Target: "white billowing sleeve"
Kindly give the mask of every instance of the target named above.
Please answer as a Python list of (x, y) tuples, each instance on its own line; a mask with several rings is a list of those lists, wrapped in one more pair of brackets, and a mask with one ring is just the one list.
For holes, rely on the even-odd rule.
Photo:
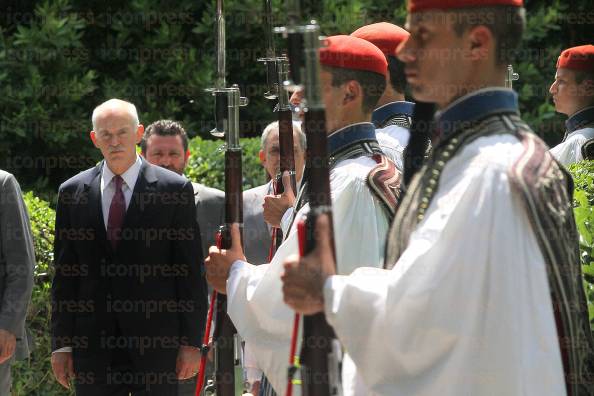
[(396, 128), (402, 129), (403, 131), (408, 132), (405, 128), (391, 126), (390, 129), (386, 128), (382, 129), (376, 129), (376, 137), (379, 144), (381, 148), (384, 153), (396, 166), (398, 170), (403, 171), (403, 158), (405, 146), (401, 144), (399, 140), (392, 136), (389, 132)]
[(583, 159), (581, 151), (581, 147), (588, 139), (581, 135), (577, 135), (571, 138), (566, 141), (559, 144), (551, 149), (550, 150), (551, 154), (562, 164), (565, 166), (581, 161)]
[[(267, 265), (255, 266), (242, 262), (234, 262), (227, 284), (228, 312), (238, 331), (245, 341), (250, 344), (259, 367), (264, 371), (277, 393), (282, 394), (285, 390), (289, 357), (289, 349), (294, 313), (290, 308), (283, 303), (281, 275), (284, 261), (289, 255), (298, 253), (298, 242), (294, 223), (286, 240), (279, 248), (271, 263)], [(360, 158), (339, 163), (331, 172), (331, 183), (335, 240), (339, 274), (349, 274), (362, 263), (369, 263), (376, 266), (382, 266), (385, 244), (385, 237), (389, 226), (385, 211), (378, 199), (373, 196), (366, 184), (366, 176), (375, 163), (370, 158)], [(298, 218), (310, 209), (307, 204), (298, 214)]]
[(566, 166), (583, 160), (582, 147), (587, 141), (594, 138), (594, 127), (585, 127), (587, 128), (580, 129), (573, 132), (568, 136), (567, 140), (550, 149), (551, 154), (562, 164)]
[(327, 318), (356, 365), (372, 395), (409, 396), (562, 395), (566, 394), (557, 336), (544, 260), (526, 214), (518, 198), (512, 194), (506, 171), (522, 149), (514, 138), (495, 137), (502, 143), (483, 151), (480, 146), (489, 141), (481, 138), (449, 163), (444, 170), (439, 188), (423, 220), (411, 236), (409, 245), (391, 271), (373, 268), (359, 268), (350, 276), (334, 276), (328, 279), (324, 288)]

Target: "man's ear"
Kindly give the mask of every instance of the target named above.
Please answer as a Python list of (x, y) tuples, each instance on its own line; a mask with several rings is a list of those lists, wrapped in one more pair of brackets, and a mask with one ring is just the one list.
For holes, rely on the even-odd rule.
[(353, 80), (352, 80), (345, 83), (343, 103), (346, 104), (357, 99), (358, 98), (362, 96), (362, 90), (361, 86), (357, 81)]
[(259, 157), (260, 163), (264, 166), (266, 162), (266, 159), (265, 154), (263, 150), (260, 150), (259, 153)]
[(89, 135), (93, 143), (96, 148), (100, 148), (99, 147), (97, 143), (97, 137), (95, 131), (90, 131)]
[(186, 164), (190, 156), (190, 151), (191, 150), (187, 149), (184, 156), (184, 161)]
[(589, 79), (585, 79), (582, 83), (584, 84), (584, 91), (585, 95), (590, 97), (590, 103), (594, 105), (594, 79), (588, 78)]
[(144, 130), (144, 126), (141, 124), (139, 124), (137, 128), (136, 135), (136, 144), (139, 144), (143, 136)]
[(471, 29), (468, 33), (469, 46), (467, 47), (469, 51), (468, 58), (473, 61), (483, 60), (488, 58), (490, 48), (495, 46), (495, 41), (491, 31), (485, 25), (480, 25)]

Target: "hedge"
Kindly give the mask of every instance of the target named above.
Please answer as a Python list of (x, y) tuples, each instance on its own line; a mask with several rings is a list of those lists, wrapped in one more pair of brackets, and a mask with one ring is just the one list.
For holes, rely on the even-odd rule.
[[(223, 190), (224, 188), (224, 140), (205, 140), (199, 137), (190, 140), (189, 148), (191, 153), (186, 170), (186, 176), (191, 180), (205, 184), (205, 185)], [(259, 161), (260, 138), (245, 138), (240, 140), (242, 148), (243, 182), (244, 190), (266, 183), (266, 174)]]
[(577, 164), (570, 165), (569, 169), (573, 176), (575, 185), (574, 200), (574, 211), (577, 225), (580, 236), (580, 259), (584, 276), (584, 287), (588, 303), (588, 308), (591, 327), (594, 331), (594, 161), (584, 161)]
[[(51, 355), (49, 334), (50, 328), (50, 292), (52, 273), (51, 263), (53, 258), (52, 248), (55, 213), (47, 202), (39, 199), (30, 192), (24, 195), (29, 210), (37, 260), (37, 267), (35, 273), (35, 284), (28, 314), (28, 326), (34, 337), (35, 348), (30, 359), (16, 362), (13, 371), (14, 377), (13, 396), (49, 396), (69, 394), (54, 379), (50, 364)], [(594, 330), (594, 170), (594, 161), (586, 161), (573, 165), (569, 168), (575, 180), (574, 209), (580, 235), (581, 261), (584, 274), (584, 285), (587, 296), (591, 324)], [(188, 176), (192, 179), (219, 188), (223, 187), (222, 162), (223, 153), (215, 149), (221, 146), (221, 142), (207, 141), (197, 138), (192, 140), (190, 146), (193, 153), (187, 171)], [(258, 139), (243, 139), (242, 143), (244, 150), (244, 186), (247, 188), (264, 182), (264, 175), (257, 161)]]

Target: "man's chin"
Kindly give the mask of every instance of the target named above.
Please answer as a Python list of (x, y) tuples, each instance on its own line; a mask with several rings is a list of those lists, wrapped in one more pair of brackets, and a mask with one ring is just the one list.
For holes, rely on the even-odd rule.
[(427, 102), (431, 103), (436, 101), (436, 98), (434, 98), (434, 95), (431, 95), (431, 90), (426, 88), (427, 87), (420, 85), (416, 84), (414, 85), (410, 85), (410, 89), (411, 93), (412, 96), (415, 101), (426, 102)]
[(173, 167), (171, 167), (160, 165), (160, 167), (161, 167), (168, 170), (178, 174), (181, 175), (183, 174), (183, 170), (180, 171), (180, 170)]

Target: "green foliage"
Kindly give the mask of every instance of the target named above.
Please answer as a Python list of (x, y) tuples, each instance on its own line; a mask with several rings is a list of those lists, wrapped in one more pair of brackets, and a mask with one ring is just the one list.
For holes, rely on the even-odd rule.
[(591, 326), (594, 331), (594, 161), (583, 161), (579, 163), (571, 165), (569, 169), (573, 176), (575, 184), (574, 201), (574, 211), (577, 225), (580, 236), (580, 259), (584, 276), (584, 286), (588, 303), (588, 307)]
[[(224, 144), (222, 140), (212, 141), (197, 137), (190, 140), (189, 148), (191, 153), (185, 173), (190, 180), (204, 184), (208, 186), (224, 190), (224, 155), (223, 146)], [(260, 138), (242, 138), (241, 143), (242, 148), (243, 184), (244, 190), (266, 183), (266, 174), (259, 161)]]
[(42, 190), (49, 185), (53, 187), (75, 169), (81, 169), (94, 162), (92, 146), (80, 144), (87, 138), (83, 132), (90, 129), (87, 127), (91, 105), (87, 97), (96, 90), (94, 71), (86, 68), (84, 59), (88, 56), (88, 50), (81, 40), (86, 26), (85, 21), (71, 12), (70, 1), (66, 0), (44, 1), (35, 7), (33, 21), (29, 24), (21, 24), (10, 30), (0, 26), (0, 124), (0, 167), (18, 175), (24, 186)]
[(12, 395), (17, 396), (48, 396), (68, 394), (54, 379), (51, 369), (50, 359), (51, 357), (50, 330), (50, 293), (52, 273), (53, 248), (55, 212), (51, 209), (48, 203), (36, 197), (29, 191), (24, 197), (29, 212), (37, 262), (34, 287), (27, 317), (27, 326), (33, 336), (34, 342), (34, 348), (29, 359), (16, 362), (13, 367), (13, 388)]

